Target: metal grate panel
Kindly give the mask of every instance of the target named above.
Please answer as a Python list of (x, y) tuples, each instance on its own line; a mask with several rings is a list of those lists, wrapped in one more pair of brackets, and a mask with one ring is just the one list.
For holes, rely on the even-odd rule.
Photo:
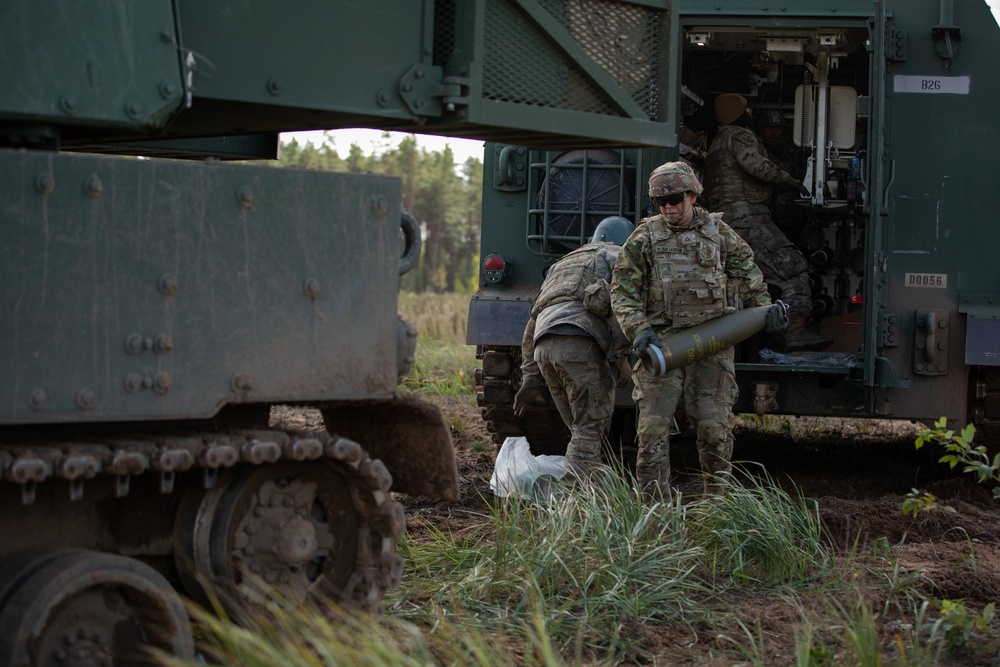
[[(659, 120), (664, 103), (661, 80), (665, 80), (665, 11), (609, 0), (492, 0), (486, 3), (486, 23), (482, 96), (488, 100), (622, 117), (635, 117), (634, 108), (638, 108), (648, 120)], [(623, 103), (627, 98), (635, 107)]]

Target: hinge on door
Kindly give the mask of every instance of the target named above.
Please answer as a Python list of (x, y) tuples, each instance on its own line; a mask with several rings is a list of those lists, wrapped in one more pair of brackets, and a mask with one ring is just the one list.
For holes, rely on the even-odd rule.
[(907, 60), (907, 33), (903, 30), (896, 29), (891, 19), (887, 17), (885, 27), (885, 58), (890, 61), (895, 62), (902, 62)]
[(443, 71), (440, 67), (422, 64), (415, 64), (401, 78), (398, 85), (398, 94), (413, 114), (419, 116), (436, 117), (441, 115), (443, 110), (454, 111), (456, 105), (465, 101), (461, 80), (456, 78), (443, 79)]
[(894, 347), (899, 345), (899, 340), (898, 319), (895, 313), (888, 313), (882, 312), (880, 316), (881, 342), (880, 347)]

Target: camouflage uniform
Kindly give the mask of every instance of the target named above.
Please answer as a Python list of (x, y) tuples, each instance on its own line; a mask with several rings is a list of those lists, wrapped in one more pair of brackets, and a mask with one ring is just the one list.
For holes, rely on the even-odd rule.
[(796, 246), (784, 235), (773, 221), (769, 205), (775, 185), (783, 185), (795, 180), (791, 175), (769, 159), (761, 141), (750, 129), (736, 125), (723, 126), (712, 143), (706, 160), (705, 183), (706, 198), (712, 210), (723, 213), (724, 219), (753, 249), (756, 261), (769, 285), (781, 289), (781, 298), (789, 307), (790, 314), (810, 315), (812, 310), (811, 290), (808, 279), (808, 262)]
[[(747, 305), (766, 305), (771, 302), (760, 270), (755, 264), (752, 249), (716, 214), (696, 206), (691, 223), (682, 227), (672, 226), (660, 215), (644, 219), (622, 247), (613, 275), (611, 287), (612, 308), (626, 336), (633, 340), (638, 332), (651, 326), (660, 339)], [(634, 397), (639, 409), (637, 479), (644, 488), (667, 492), (670, 474), (669, 435), (673, 415), (683, 392), (686, 413), (696, 422), (697, 444), (702, 470), (714, 474), (729, 472), (733, 441), (729, 418), (738, 395), (734, 365), (734, 352), (732, 347), (698, 362), (672, 370), (663, 376), (652, 376), (639, 364), (633, 371)]]
[[(806, 209), (795, 202), (795, 197), (790, 191), (783, 188), (775, 188), (771, 198), (767, 203), (768, 207), (771, 212), (773, 221), (791, 238), (796, 234), (800, 234), (807, 224)], [(792, 151), (787, 143), (783, 142), (772, 147), (765, 145), (769, 159), (782, 169), (796, 177), (801, 170), (794, 167), (798, 160), (798, 154)]]
[(608, 279), (620, 248), (612, 243), (590, 243), (565, 256), (551, 268), (532, 310), (532, 317), (526, 328), (522, 344), (522, 384), (531, 384), (541, 375), (564, 422), (572, 431), (566, 455), (567, 470), (581, 478), (591, 472), (601, 463), (601, 446), (610, 426), (615, 402), (615, 381), (607, 360), (628, 353), (628, 343), (611, 314)]
[[(801, 149), (795, 146), (788, 134), (783, 115), (776, 111), (765, 111), (758, 120), (758, 135), (769, 159), (796, 179), (801, 179), (804, 170), (803, 165), (804, 158)], [(808, 223), (807, 208), (797, 203), (791, 191), (784, 188), (775, 188), (771, 198), (767, 203), (773, 220), (791, 240), (802, 234)]]

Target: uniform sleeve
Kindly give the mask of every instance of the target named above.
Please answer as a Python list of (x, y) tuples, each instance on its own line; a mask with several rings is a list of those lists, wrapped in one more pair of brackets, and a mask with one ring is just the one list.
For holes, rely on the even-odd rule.
[(534, 359), (534, 339), (536, 324), (536, 319), (533, 317), (529, 319), (522, 337), (522, 363), (521, 367), (522, 373), (522, 384), (528, 385), (535, 381), (541, 381), (539, 368)]
[(729, 150), (743, 170), (755, 178), (766, 183), (783, 184), (789, 181), (792, 177), (778, 165), (767, 157), (766, 152), (762, 150), (759, 142), (751, 130), (746, 129), (740, 132), (734, 132), (729, 139)]
[[(611, 343), (609, 356), (612, 361), (623, 355), (628, 354), (630, 347), (630, 342), (625, 336), (612, 309), (612, 311), (606, 320), (606, 324), (610, 333)], [(620, 255), (620, 249), (612, 246), (602, 250), (601, 256), (604, 262), (600, 268), (603, 273), (602, 277), (611, 282), (613, 278), (613, 271), (617, 263), (617, 259)]]
[(726, 247), (726, 260), (724, 271), (729, 279), (738, 281), (738, 293), (742, 302), (750, 306), (769, 305), (771, 300), (761, 271), (754, 261), (754, 254), (748, 243), (725, 223), (721, 222), (719, 231), (722, 241)]
[(636, 333), (651, 326), (645, 315), (645, 305), (642, 298), (642, 286), (647, 269), (643, 251), (646, 235), (633, 233), (622, 247), (612, 274), (611, 291), (611, 298), (613, 314), (627, 339), (632, 341)]
[(610, 356), (613, 361), (622, 356), (628, 355), (631, 347), (630, 341), (625, 335), (618, 323), (613, 313), (608, 321), (610, 330), (612, 335), (611, 352)]

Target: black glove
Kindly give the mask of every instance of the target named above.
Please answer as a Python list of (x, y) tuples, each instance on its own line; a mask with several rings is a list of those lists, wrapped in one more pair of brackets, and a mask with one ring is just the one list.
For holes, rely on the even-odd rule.
[(647, 328), (640, 331), (634, 338), (632, 348), (637, 356), (642, 357), (647, 347), (652, 344), (660, 348), (661, 342), (657, 335), (652, 328)]
[(788, 328), (788, 319), (785, 304), (780, 300), (770, 306), (765, 316), (765, 331), (769, 334), (775, 334), (783, 332)]
[(525, 379), (514, 397), (513, 406), (513, 410), (516, 416), (521, 417), (526, 407), (530, 406), (537, 407), (543, 407), (547, 405), (545, 389), (541, 383), (532, 376)]
[(811, 195), (810, 191), (806, 188), (802, 182), (796, 179), (789, 179), (783, 186), (798, 194), (800, 198), (809, 199)]

